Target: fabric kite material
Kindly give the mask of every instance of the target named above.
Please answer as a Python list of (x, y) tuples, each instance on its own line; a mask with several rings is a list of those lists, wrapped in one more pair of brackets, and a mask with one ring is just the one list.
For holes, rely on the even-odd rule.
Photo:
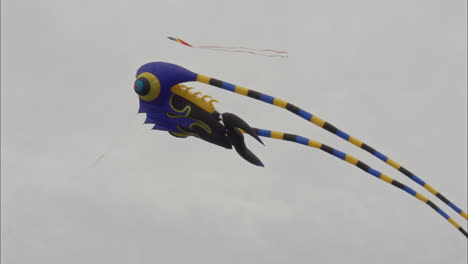
[[(429, 206), (461, 232), (464, 236), (468, 237), (466, 230), (433, 202), (420, 193), (387, 175), (380, 172), (352, 156), (319, 142), (297, 135), (252, 127), (245, 121), (233, 113), (219, 113), (215, 108), (213, 103), (218, 101), (209, 96), (203, 95), (199, 92), (192, 92), (193, 88), (186, 86), (182, 83), (191, 82), (199, 82), (213, 86), (282, 108), (328, 131), (358, 147), (363, 149), (399, 171), (437, 197), (465, 219), (468, 219), (466, 212), (461, 209), (449, 200), (434, 188), (398, 163), (360, 140), (339, 129), (325, 120), (281, 99), (237, 85), (196, 73), (177, 65), (164, 62), (153, 62), (142, 65), (137, 71), (134, 89), (139, 97), (139, 113), (146, 113), (145, 123), (155, 124), (152, 129), (166, 131), (173, 136), (179, 138), (196, 137), (216, 145), (229, 149), (234, 148), (240, 156), (250, 163), (259, 166), (264, 166), (260, 159), (248, 149), (244, 141), (244, 132), (263, 144), (261, 137), (271, 138), (292, 142), (319, 149), (335, 157), (354, 165), (369, 174), (409, 194)], [(183, 42), (179, 42), (185, 45), (190, 45)]]

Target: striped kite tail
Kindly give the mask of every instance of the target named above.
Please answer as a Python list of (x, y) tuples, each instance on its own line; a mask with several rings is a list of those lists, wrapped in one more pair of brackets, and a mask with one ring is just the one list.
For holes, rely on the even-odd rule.
[(296, 135), (268, 130), (253, 128), (259, 136), (294, 142), (300, 144), (319, 149), (325, 152), (360, 168), (369, 174), (398, 188), (415, 197), (429, 206), (449, 222), (456, 228), (466, 237), (468, 238), (468, 233), (452, 218), (436, 205), (427, 198), (409, 187), (401, 183), (387, 175), (376, 170), (352, 156), (333, 148), (314, 140)]
[(296, 106), (281, 99), (240, 86), (225, 82), (206, 76), (198, 74), (197, 81), (221, 88), (225, 90), (255, 99), (285, 109), (322, 128), (351, 143), (358, 147), (363, 149), (401, 172), (415, 182), (423, 187), (441, 200), (464, 218), (468, 219), (468, 214), (449, 200), (438, 191), (395, 161), (356, 138), (335, 127), (335, 126), (317, 116), (310, 113)]

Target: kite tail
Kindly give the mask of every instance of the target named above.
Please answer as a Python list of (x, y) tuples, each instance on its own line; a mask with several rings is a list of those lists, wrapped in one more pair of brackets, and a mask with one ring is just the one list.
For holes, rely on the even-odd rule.
[(398, 188), (415, 197), (429, 206), (449, 222), (456, 228), (466, 237), (468, 238), (468, 233), (452, 218), (436, 205), (427, 198), (409, 187), (401, 183), (387, 175), (376, 170), (352, 156), (333, 148), (314, 140), (296, 135), (274, 131), (256, 128), (253, 128), (258, 136), (265, 137), (287, 141), (291, 141), (300, 144), (319, 149), (325, 152), (358, 167), (368, 173)]
[[(267, 57), (271, 57), (288, 58), (288, 56), (286, 55), (273, 54), (269, 54), (268, 52), (264, 54), (256, 51), (253, 50), (255, 49), (247, 49), (245, 50), (241, 49), (235, 50), (231, 48), (210, 48), (198, 46), (194, 46), (194, 48), (198, 48), (216, 51), (230, 52), (239, 53), (246, 53), (261, 56)], [(273, 51), (276, 53), (283, 53), (281, 52)], [(271, 51), (269, 50), (263, 50), (266, 51)]]
[(179, 38), (169, 37), (167, 38), (171, 40), (192, 48), (204, 49), (217, 51), (228, 52), (241, 53), (245, 53), (262, 56), (271, 57), (287, 58), (288, 56), (288, 52), (284, 51), (280, 51), (269, 49), (256, 49), (244, 47), (235, 47), (213, 46), (198, 46), (192, 45), (186, 42)]
[(197, 77), (197, 81), (224, 89), (225, 90), (253, 98), (260, 101), (283, 108), (328, 131), (343, 139), (348, 141), (356, 146), (365, 150), (373, 155), (401, 172), (415, 182), (420, 185), (441, 200), (464, 218), (468, 219), (468, 214), (450, 201), (438, 191), (395, 161), (356, 138), (353, 137), (317, 116), (310, 113), (296, 106), (281, 99), (240, 86), (229, 83), (206, 76), (198, 74)]
[(198, 48), (215, 49), (236, 49), (247, 50), (263, 52), (270, 52), (282, 54), (288, 54), (288, 52), (284, 51), (280, 51), (269, 49), (256, 49), (245, 47), (232, 47), (214, 46), (197, 46)]

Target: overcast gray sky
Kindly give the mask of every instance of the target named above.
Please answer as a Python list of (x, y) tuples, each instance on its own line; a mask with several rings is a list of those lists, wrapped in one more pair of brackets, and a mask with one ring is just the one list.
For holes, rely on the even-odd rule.
[[(151, 61), (173, 62), (194, 71), (285, 99), (321, 117), (393, 158), (439, 190), (463, 209), (467, 209), (467, 2), (462, 0), (415, 0), (255, 1), (183, 0), (179, 1), (3, 0), (1, 14), (1, 174), (2, 263), (337, 263), (467, 263), (467, 239), (430, 208), (410, 196), (323, 152), (290, 143), (265, 139), (265, 148), (249, 138), (246, 142), (265, 164), (265, 168), (254, 167), (231, 151), (194, 139), (178, 139), (142, 124), (145, 117), (136, 114), (139, 101), (133, 91), (134, 73), (141, 64)], [(219, 109), (237, 114), (254, 126), (303, 135), (345, 151), (421, 192), (439, 205), (466, 228), (467, 222), (418, 185), (367, 153), (281, 109), (195, 82), (193, 87), (220, 100)], [(167, 36), (179, 37), (196, 45), (245, 46), (289, 51), (289, 59), (283, 59), (192, 49), (167, 40)]]

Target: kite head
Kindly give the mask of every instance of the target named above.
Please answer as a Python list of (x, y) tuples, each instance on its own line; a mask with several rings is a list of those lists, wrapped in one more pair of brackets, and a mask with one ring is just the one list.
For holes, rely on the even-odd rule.
[(134, 89), (142, 101), (154, 103), (158, 104), (165, 101), (170, 93), (170, 89), (175, 85), (185, 82), (196, 81), (198, 75), (180, 66), (174, 64), (162, 62), (152, 62), (143, 65), (138, 69), (135, 83), (134, 84)]

